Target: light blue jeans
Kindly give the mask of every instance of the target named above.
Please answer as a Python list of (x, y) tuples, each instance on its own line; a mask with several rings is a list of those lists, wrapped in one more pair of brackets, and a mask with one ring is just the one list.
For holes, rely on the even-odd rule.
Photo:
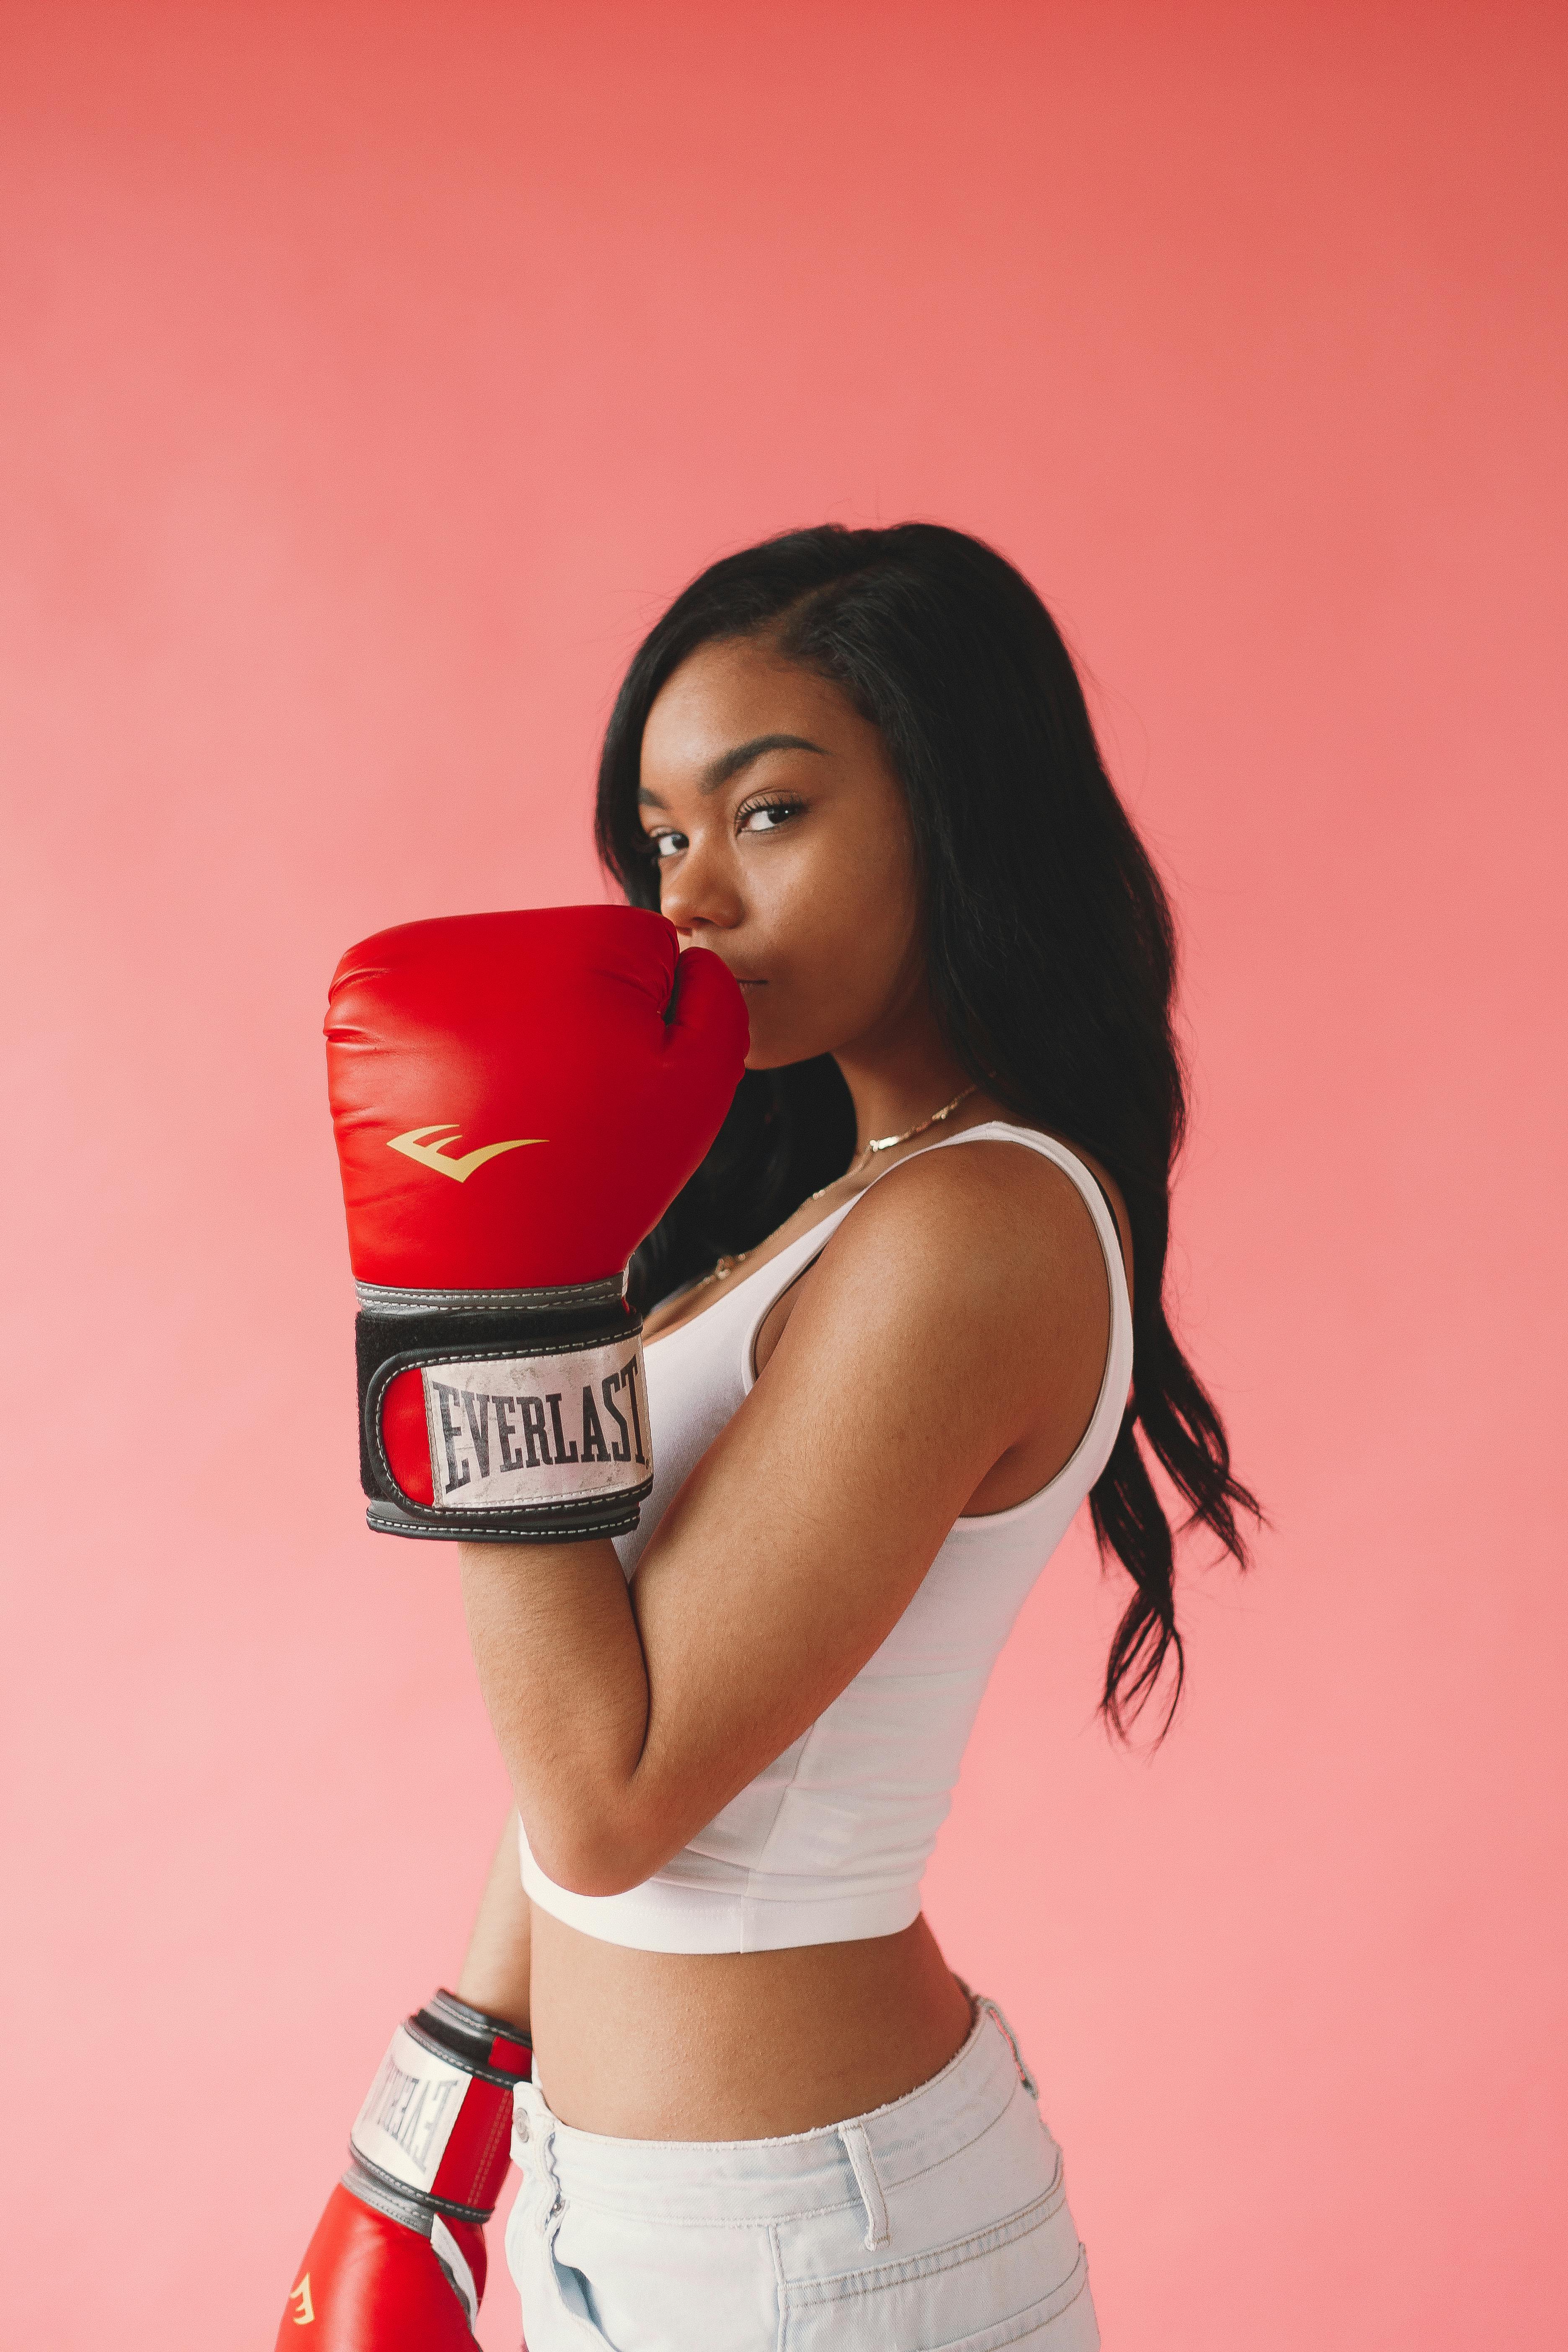
[(1045, 2126), (1010, 2028), (993, 2002), (978, 2000), (971, 2035), (946, 2069), (898, 2102), (836, 2126), (782, 2138), (710, 2143), (616, 2140), (561, 2125), (535, 2084), (517, 2086), (513, 2154), (524, 2176), (507, 2231), (508, 2259), (521, 2293), (528, 2352), (1096, 2352), (1100, 2341), (1083, 2252), (1065, 2199), (1060, 2152)]

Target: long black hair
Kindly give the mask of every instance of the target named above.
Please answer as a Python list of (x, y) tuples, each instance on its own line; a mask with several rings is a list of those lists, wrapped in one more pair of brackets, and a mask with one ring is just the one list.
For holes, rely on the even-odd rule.
[[(1185, 1671), (1173, 1601), (1173, 1534), (1142, 1454), (1146, 1444), (1188, 1507), (1182, 1528), (1204, 1527), (1245, 1567), (1237, 1512), (1258, 1513), (1254, 1496), (1233, 1476), (1223, 1422), (1173, 1334), (1163, 1301), (1171, 1175), (1187, 1116), (1183, 1064), (1173, 1024), (1176, 954), (1173, 918), (1158, 876), (1108, 777), (1077, 673), (1050, 614), (1020, 572), (984, 542), (945, 527), (913, 522), (879, 530), (826, 526), (785, 534), (714, 562), (679, 595), (636, 653), (611, 716), (600, 763), (595, 833), (601, 858), (635, 905), (658, 907), (659, 876), (637, 810), (643, 730), (655, 698), (679, 665), (703, 643), (766, 633), (782, 656), (826, 677), (879, 731), (907, 797), (917, 855), (931, 993), (951, 1049), (971, 1078), (1017, 1116), (1095, 1155), (1117, 1180), (1131, 1220), (1134, 1276), (1134, 1391), (1110, 1459), (1089, 1498), (1099, 1545), (1124, 1565), (1134, 1589), (1109, 1652), (1101, 1708), (1120, 1734), (1173, 1664), (1168, 1724)], [(773, 1230), (813, 1191), (844, 1171), (855, 1146), (854, 1110), (836, 1065), (828, 1058), (746, 1076), (713, 1150), (632, 1261), (633, 1299), (645, 1306)]]

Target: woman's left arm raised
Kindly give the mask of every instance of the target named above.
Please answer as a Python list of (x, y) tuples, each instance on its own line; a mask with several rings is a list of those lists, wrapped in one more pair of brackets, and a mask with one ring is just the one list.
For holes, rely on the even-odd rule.
[(892, 1631), (952, 1526), (997, 1465), (1013, 1453), (1047, 1477), (1069, 1456), (1092, 1412), (1108, 1347), (1110, 1297), (1098, 1236), (1077, 1189), (1048, 1160), (1014, 1146), (992, 1145), (923, 1153), (887, 1173), (845, 1219), (796, 1292), (779, 1339), (751, 1392), (674, 1498), (628, 1587), (611, 1543), (463, 1546), (464, 1600), (481, 1685), (535, 1858), (556, 1883), (587, 1895), (617, 1893), (649, 1877), (823, 1712)]

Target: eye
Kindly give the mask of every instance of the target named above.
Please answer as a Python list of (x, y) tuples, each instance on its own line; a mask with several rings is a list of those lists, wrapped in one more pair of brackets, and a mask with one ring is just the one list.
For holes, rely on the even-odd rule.
[(765, 835), (777, 830), (805, 812), (805, 803), (782, 797), (747, 803), (736, 815), (736, 830), (741, 833)]
[(685, 849), (689, 845), (687, 836), (672, 828), (648, 832), (647, 837), (649, 849), (656, 862), (664, 862)]

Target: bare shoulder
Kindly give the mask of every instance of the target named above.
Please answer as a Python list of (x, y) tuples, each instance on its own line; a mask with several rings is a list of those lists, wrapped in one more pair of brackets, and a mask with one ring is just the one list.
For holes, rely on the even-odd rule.
[(854, 1202), (815, 1264), (774, 1305), (756, 1337), (753, 1360), (759, 1376), (777, 1360), (785, 1382), (773, 1387), (773, 1403), (787, 1415), (833, 1380), (845, 1380), (858, 1396), (884, 1390), (902, 1415), (945, 1427), (963, 1493), (951, 1511), (1002, 1509), (1040, 1488), (1068, 1457), (1094, 1410), (1110, 1337), (1110, 1293), (1100, 1234), (1075, 1181), (1047, 1155), (1001, 1139), (978, 1139), (962, 1148), (928, 1150), (892, 1168)]
[(972, 1144), (920, 1152), (891, 1169), (853, 1202), (819, 1257), (773, 1306), (757, 1336), (754, 1360), (760, 1371), (792, 1323), (808, 1345), (878, 1354), (891, 1350), (907, 1365), (935, 1349), (954, 1377), (966, 1377), (1007, 1355), (1016, 1362), (1021, 1350), (1052, 1384), (1079, 1358), (1093, 1367), (1102, 1362), (1110, 1305), (1103, 1254), (1089, 1211), (1074, 1181), (1046, 1155), (1002, 1139), (976, 1139)]
[[(997, 1286), (1009, 1295), (1041, 1283), (1053, 1290), (1085, 1279), (1103, 1297), (1105, 1259), (1094, 1221), (1077, 1182), (1047, 1155), (1005, 1138), (977, 1137), (960, 1145), (922, 1151), (890, 1170), (857, 1201), (834, 1236), (830, 1251), (841, 1265), (863, 1263), (889, 1271), (893, 1261), (924, 1274), (938, 1290), (955, 1280), (972, 1298)], [(1115, 1210), (1125, 1249), (1124, 1213), (1108, 1178), (1101, 1178)]]

